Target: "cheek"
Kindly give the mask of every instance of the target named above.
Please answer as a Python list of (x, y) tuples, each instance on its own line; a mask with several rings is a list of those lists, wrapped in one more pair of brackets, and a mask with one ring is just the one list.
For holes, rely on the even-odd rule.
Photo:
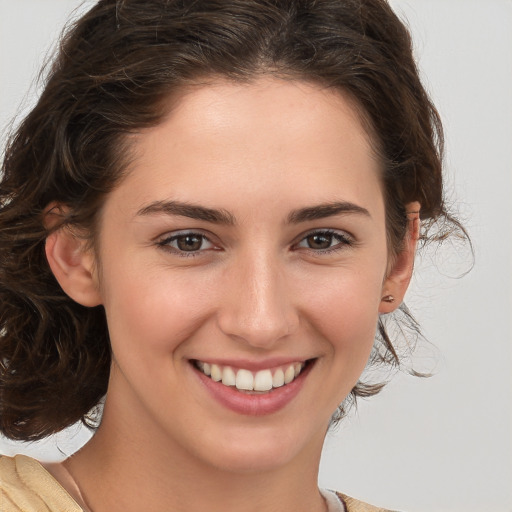
[(346, 329), (357, 330), (376, 321), (381, 297), (384, 265), (374, 265), (372, 266), (365, 266), (361, 269), (351, 267), (336, 269), (329, 269), (322, 273), (317, 272), (308, 279), (303, 281), (299, 289), (295, 290), (296, 296), (304, 298), (302, 306), (308, 310), (310, 315), (314, 315), (316, 324), (323, 325), (327, 328), (335, 328), (342, 325)]
[(335, 279), (322, 281), (316, 277), (317, 290), (313, 293), (310, 285), (297, 291), (298, 296), (303, 296), (303, 310), (302, 317), (306, 326), (308, 338), (314, 340), (321, 356), (317, 369), (321, 376), (323, 393), (315, 397), (320, 416), (325, 413), (328, 421), (330, 416), (349, 394), (358, 381), (367, 363), (374, 341), (378, 315), (378, 308), (380, 301), (381, 275), (377, 273), (372, 275), (368, 272), (359, 274), (354, 270), (343, 269), (338, 272)]
[(108, 274), (108, 285), (105, 290), (105, 307), (114, 355), (119, 356), (119, 348), (124, 353), (131, 352), (138, 357), (148, 360), (160, 357), (173, 351), (197, 329), (208, 313), (207, 298), (204, 288), (204, 282), (197, 282), (184, 273), (180, 274), (172, 273), (158, 267), (141, 269), (133, 260), (115, 266)]
[(329, 342), (334, 357), (340, 359), (350, 367), (363, 369), (373, 344), (378, 317), (377, 306), (374, 300), (366, 296), (364, 302), (351, 297), (339, 296), (333, 297), (329, 304), (318, 310), (318, 314), (321, 319), (318, 323), (324, 338)]

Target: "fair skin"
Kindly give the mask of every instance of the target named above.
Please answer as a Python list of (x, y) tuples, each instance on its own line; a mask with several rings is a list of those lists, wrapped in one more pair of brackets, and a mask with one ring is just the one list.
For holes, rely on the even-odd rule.
[[(326, 506), (316, 487), (322, 443), (332, 414), (357, 382), (372, 347), (378, 314), (392, 311), (401, 302), (410, 278), (417, 235), (417, 214), (411, 215), (410, 232), (403, 251), (391, 258), (386, 242), (385, 213), (378, 164), (354, 107), (345, 96), (307, 83), (261, 78), (247, 85), (221, 81), (185, 90), (162, 124), (133, 136), (134, 159), (127, 176), (107, 198), (102, 214), (97, 255), (84, 249), (84, 243), (62, 228), (47, 239), (47, 257), (53, 272), (68, 295), (85, 306), (104, 305), (114, 354), (103, 422), (91, 442), (64, 463), (77, 482), (88, 505), (94, 512), (135, 510), (276, 512), (323, 511)], [(244, 392), (230, 385), (228, 365), (233, 371), (246, 370), (258, 379), (277, 378), (273, 390)], [(285, 372), (295, 364), (302, 370), (289, 384), (281, 385), (279, 371)], [(204, 363), (219, 367), (226, 384), (204, 375)], [(389, 293), (395, 297), (395, 303), (381, 301)], [(420, 205), (411, 202), (407, 210), (417, 212)]]

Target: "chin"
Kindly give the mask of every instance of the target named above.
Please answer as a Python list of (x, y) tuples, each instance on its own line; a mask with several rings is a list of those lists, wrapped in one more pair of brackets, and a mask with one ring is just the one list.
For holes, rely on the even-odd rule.
[(275, 471), (288, 466), (295, 458), (292, 450), (284, 451), (282, 449), (266, 450), (262, 450), (255, 446), (254, 449), (235, 450), (237, 449), (228, 450), (220, 457), (221, 463), (217, 460), (215, 466), (218, 470), (240, 474), (267, 473)]
[(311, 460), (311, 457), (317, 458), (321, 452), (325, 431), (320, 432), (313, 436), (291, 431), (283, 431), (282, 425), (277, 433), (274, 429), (249, 429), (244, 432), (232, 432), (224, 438), (223, 443), (218, 439), (213, 451), (209, 449), (211, 464), (221, 470), (240, 474), (270, 472), (278, 470), (305, 459)]

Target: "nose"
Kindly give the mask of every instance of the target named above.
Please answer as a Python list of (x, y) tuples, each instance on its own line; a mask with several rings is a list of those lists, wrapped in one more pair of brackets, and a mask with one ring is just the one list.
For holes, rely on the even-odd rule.
[(271, 348), (279, 341), (295, 332), (299, 324), (299, 315), (294, 303), (283, 263), (279, 263), (279, 258), (260, 253), (244, 258), (240, 258), (237, 262), (232, 264), (224, 280), (222, 304), (218, 311), (218, 321), (220, 329), (228, 336), (241, 340), (255, 348), (267, 349)]

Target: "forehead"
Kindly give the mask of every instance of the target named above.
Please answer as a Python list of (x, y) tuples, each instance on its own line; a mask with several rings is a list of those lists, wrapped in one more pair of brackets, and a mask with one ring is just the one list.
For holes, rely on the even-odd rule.
[(380, 193), (380, 167), (354, 102), (346, 95), (311, 83), (270, 78), (261, 78), (248, 84), (219, 81), (200, 86), (187, 87), (172, 97), (169, 114), (158, 126), (144, 130), (130, 141), (135, 155), (127, 178), (120, 188), (129, 187), (132, 193), (130, 202), (142, 202), (157, 199), (149, 196), (160, 195), (162, 200), (170, 198), (185, 201), (198, 198), (216, 208), (219, 201), (236, 203), (235, 197), (246, 197), (248, 193), (267, 204), (272, 200), (281, 201), (287, 196), (305, 204), (338, 200), (341, 193), (344, 200), (361, 201)]
[[(166, 120), (178, 127), (182, 137), (196, 138), (199, 144), (211, 137), (221, 137), (228, 134), (232, 139), (256, 148), (259, 140), (271, 146), (284, 143), (286, 137), (291, 144), (303, 141), (333, 143), (337, 146), (341, 138), (366, 149), (373, 147), (372, 135), (368, 133), (364, 116), (356, 101), (346, 92), (303, 80), (289, 80), (265, 76), (246, 82), (237, 82), (220, 79), (201, 85), (182, 87), (169, 102), (170, 112)], [(267, 140), (260, 136), (266, 132)], [(321, 126), (322, 130), (314, 130)]]

